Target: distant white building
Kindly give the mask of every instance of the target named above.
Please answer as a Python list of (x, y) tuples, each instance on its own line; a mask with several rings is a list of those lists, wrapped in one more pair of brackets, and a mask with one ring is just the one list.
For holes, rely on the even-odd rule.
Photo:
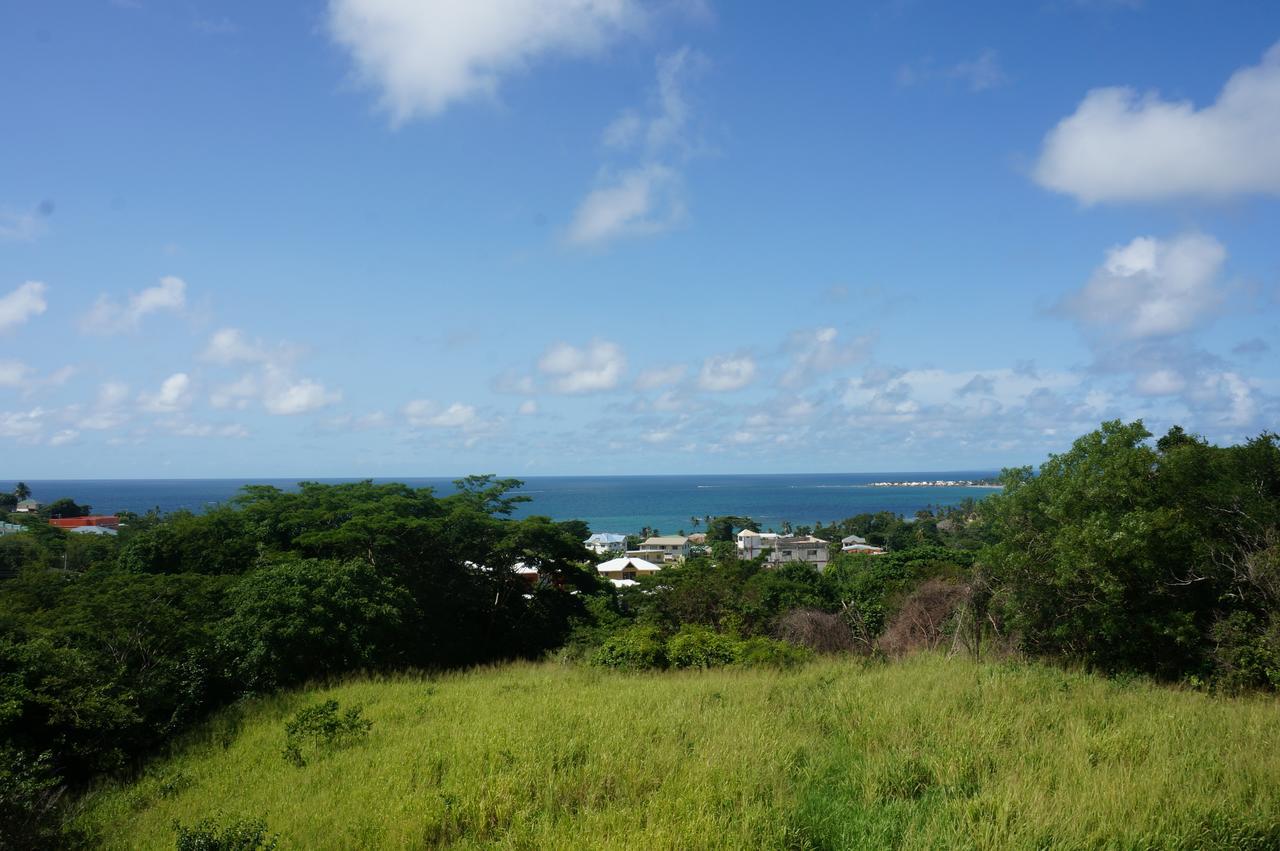
[(608, 579), (617, 587), (626, 587), (636, 584), (640, 577), (656, 575), (663, 568), (659, 565), (641, 558), (631, 557), (622, 557), (613, 559), (597, 565), (597, 570), (600, 575)]
[(583, 543), (587, 548), (598, 554), (604, 554), (613, 552), (622, 553), (625, 549), (625, 535), (613, 533), (594, 533)]
[(851, 553), (859, 553), (873, 555), (883, 554), (883, 548), (868, 544), (865, 538), (855, 535), (851, 535), (842, 539), (842, 552)]
[(41, 507), (41, 503), (33, 499), (28, 498), (18, 502), (15, 508), (16, 513), (37, 513)]
[(67, 529), (68, 533), (89, 535), (108, 536), (115, 536), (118, 534), (117, 530), (109, 527), (101, 526), (80, 526)]
[(789, 562), (803, 562), (811, 565), (820, 570), (825, 569), (829, 559), (828, 548), (829, 542), (810, 535), (780, 535), (772, 532), (761, 533), (750, 530), (744, 530), (737, 535), (737, 544), (740, 557), (746, 559), (753, 559), (763, 554), (767, 555), (766, 564), (777, 565)]
[[(673, 562), (683, 560), (689, 556), (691, 546), (688, 538), (684, 536), (655, 536), (647, 539), (642, 543), (640, 549), (632, 552), (642, 559), (656, 559), (666, 562)], [(631, 551), (627, 555), (634, 555)]]

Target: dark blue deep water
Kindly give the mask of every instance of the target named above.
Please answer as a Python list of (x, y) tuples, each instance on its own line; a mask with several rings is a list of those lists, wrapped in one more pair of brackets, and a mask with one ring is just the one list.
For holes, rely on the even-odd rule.
[[(522, 492), (533, 500), (520, 508), (519, 515), (542, 514), (558, 519), (584, 519), (594, 530), (631, 533), (647, 525), (667, 533), (694, 531), (691, 516), (734, 514), (753, 517), (767, 529), (786, 519), (797, 525), (833, 521), (864, 512), (887, 510), (909, 516), (921, 508), (954, 504), (968, 497), (979, 499), (992, 493), (991, 487), (870, 487), (868, 483), (880, 481), (969, 480), (991, 477), (994, 471), (952, 471), (861, 474), (820, 474), (528, 477)], [(35, 498), (45, 503), (64, 496), (91, 505), (97, 513), (144, 512), (154, 507), (166, 512), (185, 509), (197, 512), (232, 498), (244, 484), (269, 484), (288, 490), (296, 485), (293, 479), (167, 479), (159, 480), (28, 480)], [(442, 495), (453, 491), (451, 479), (378, 479), (378, 481), (403, 481), (415, 487), (433, 487)], [(353, 481), (349, 479), (319, 479), (324, 482)], [(0, 489), (8, 490), (13, 483), (0, 482)]]

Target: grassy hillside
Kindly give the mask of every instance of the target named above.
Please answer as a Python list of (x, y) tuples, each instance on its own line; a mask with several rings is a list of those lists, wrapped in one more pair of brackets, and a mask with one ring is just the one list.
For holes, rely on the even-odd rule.
[[(137, 783), (105, 787), (85, 800), (79, 823), (116, 848), (172, 848), (175, 821), (262, 816), (285, 848), (741, 848), (955, 848), (1274, 848), (1280, 846), (1280, 706), (1272, 699), (1229, 700), (1023, 665), (983, 665), (925, 657), (888, 667), (833, 660), (785, 673), (735, 670), (627, 675), (550, 664), (512, 666), (436, 678), (354, 682), (329, 689), (283, 695), (220, 717), (172, 759), (155, 763)], [(285, 722), (298, 709), (329, 697), (363, 707), (374, 724), (367, 741), (295, 766), (281, 758)]]

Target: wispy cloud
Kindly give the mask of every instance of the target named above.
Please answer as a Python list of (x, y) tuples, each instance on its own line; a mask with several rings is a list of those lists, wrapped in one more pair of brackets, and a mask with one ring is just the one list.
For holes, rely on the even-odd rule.
[(1000, 64), (998, 53), (988, 48), (974, 58), (939, 67), (931, 59), (900, 66), (896, 74), (896, 81), (899, 86), (905, 88), (937, 81), (959, 83), (972, 92), (981, 92), (1007, 85), (1011, 80)]
[(625, 110), (603, 132), (603, 142), (609, 150), (635, 158), (624, 166), (600, 169), (595, 186), (579, 204), (567, 233), (568, 242), (579, 245), (598, 244), (619, 237), (659, 233), (683, 222), (687, 212), (681, 168), (698, 147), (690, 136), (691, 110), (686, 92), (687, 80), (706, 65), (704, 56), (687, 47), (657, 59), (657, 86), (651, 111)]
[(39, 203), (35, 208), (28, 210), (15, 210), (8, 208), (0, 208), (0, 241), (30, 242), (42, 236), (48, 229), (47, 221), (56, 208), (52, 201), (46, 200)]
[(43, 282), (28, 281), (4, 296), (0, 296), (0, 332), (4, 332), (24, 323), (34, 317), (43, 314), (47, 308), (45, 297), (47, 287)]
[(180, 277), (166, 276), (155, 286), (130, 294), (124, 303), (114, 301), (105, 295), (100, 296), (90, 311), (81, 320), (81, 329), (88, 333), (101, 334), (124, 333), (137, 330), (146, 316), (161, 312), (179, 312), (186, 306), (186, 284)]

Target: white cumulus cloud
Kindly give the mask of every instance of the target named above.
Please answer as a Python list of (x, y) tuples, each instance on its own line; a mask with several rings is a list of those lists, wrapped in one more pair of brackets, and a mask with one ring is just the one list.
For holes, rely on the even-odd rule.
[(264, 408), (272, 415), (295, 415), (320, 409), (336, 403), (341, 400), (341, 393), (327, 388), (321, 383), (308, 379), (293, 381), (284, 376), (273, 376), (269, 375), (261, 396)]
[(139, 403), (143, 410), (158, 413), (165, 413), (178, 411), (188, 406), (191, 400), (191, 379), (187, 374), (179, 372), (170, 376), (163, 381), (158, 391), (154, 393), (144, 393), (139, 396)]
[(1074, 196), (1084, 203), (1164, 200), (1179, 197), (1223, 198), (1243, 194), (1280, 194), (1280, 47), (1278, 43), (1268, 51), (1259, 65), (1239, 70), (1229, 79), (1214, 103), (1199, 109), (1189, 101), (1167, 101), (1155, 93), (1141, 94), (1129, 87), (1100, 88), (1089, 92), (1074, 112), (1047, 134), (1034, 174), (1035, 180), (1046, 188)]
[(644, 15), (632, 0), (330, 0), (327, 25), (332, 38), (352, 56), (360, 80), (379, 91), (379, 103), (397, 124), (418, 117), (432, 117), (462, 99), (494, 96), (503, 77), (524, 70), (536, 61), (552, 56), (579, 56), (594, 53), (621, 37), (641, 29)]
[(1188, 330), (1210, 318), (1223, 299), (1217, 280), (1226, 255), (1224, 247), (1211, 236), (1188, 234), (1168, 240), (1140, 236), (1127, 244), (1110, 249), (1104, 262), (1081, 290), (1071, 295), (1059, 305), (1059, 309), (1084, 326), (1121, 339), (1134, 340), (1174, 335)]
[(563, 342), (555, 343), (547, 349), (538, 361), (538, 369), (549, 378), (551, 390), (563, 394), (581, 394), (611, 390), (617, 386), (626, 367), (626, 358), (620, 346), (612, 342), (597, 339), (580, 348)]
[(203, 361), (224, 366), (245, 366), (249, 369), (235, 380), (217, 387), (210, 396), (210, 403), (217, 408), (245, 409), (254, 401), (258, 401), (268, 413), (275, 415), (295, 415), (322, 409), (342, 400), (341, 392), (311, 378), (296, 376), (293, 363), (300, 355), (298, 348), (285, 344), (270, 346), (250, 338), (238, 328), (223, 328), (213, 334), (200, 355)]

